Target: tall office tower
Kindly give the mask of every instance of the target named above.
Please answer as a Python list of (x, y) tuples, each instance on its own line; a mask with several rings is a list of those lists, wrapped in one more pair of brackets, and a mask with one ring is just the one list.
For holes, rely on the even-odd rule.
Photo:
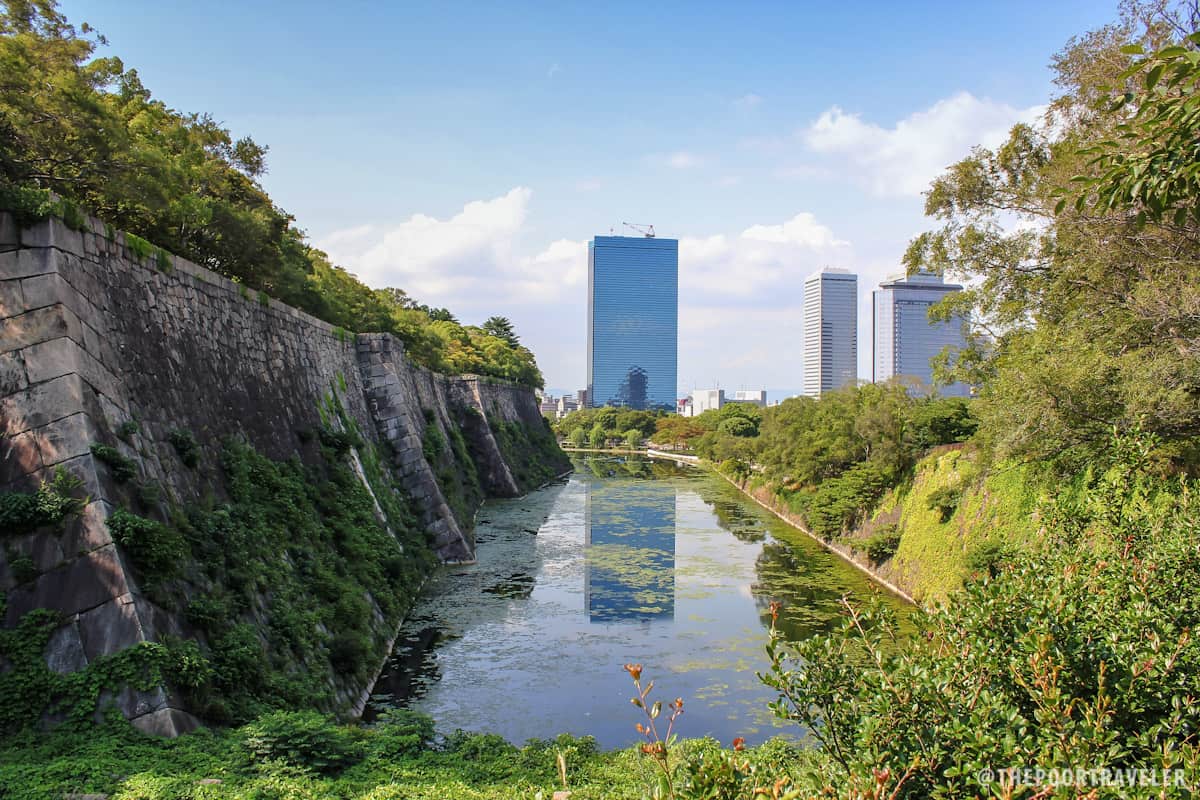
[[(946, 295), (963, 289), (960, 285), (946, 284), (940, 275), (921, 272), (911, 275), (902, 273), (887, 277), (873, 293), (873, 380), (878, 383), (900, 375), (918, 379), (926, 386), (932, 386), (931, 360), (947, 346), (960, 347), (965, 345), (963, 320), (959, 319), (943, 322), (930, 322), (928, 315), (929, 308), (943, 299)], [(939, 389), (944, 396), (969, 396), (968, 385), (958, 383)]]
[(640, 409), (675, 410), (677, 399), (678, 305), (678, 240), (652, 237), (596, 236), (588, 245), (588, 406), (622, 406)]
[(818, 397), (824, 392), (856, 383), (857, 369), (857, 275), (843, 269), (825, 268), (806, 279), (804, 287), (803, 324), (804, 366), (803, 393), (808, 396)]

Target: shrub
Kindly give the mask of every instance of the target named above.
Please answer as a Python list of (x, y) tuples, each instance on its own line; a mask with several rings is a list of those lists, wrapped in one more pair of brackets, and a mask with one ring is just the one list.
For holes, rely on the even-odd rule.
[[(1200, 550), (1196, 545), (1199, 515), (1195, 495), (1151, 474), (1142, 481), (1127, 470), (1097, 477), (1084, 502), (1051, 506), (1043, 516), (1049, 548), (1019, 555), (994, 580), (970, 582), (947, 603), (917, 617), (922, 636), (912, 646), (896, 647), (897, 620), (882, 607), (863, 610), (848, 605), (842, 630), (785, 646), (775, 632), (767, 648), (773, 666), (764, 680), (781, 694), (775, 713), (804, 725), (819, 745), (823, 765), (805, 795), (857, 796), (852, 787), (879, 786), (878, 797), (906, 798), (1002, 796), (991, 769), (1009, 765), (1086, 765), (1091, 770), (1189, 770), (1198, 755), (1192, 733), (1200, 723), (1200, 641), (1192, 634), (1200, 624)], [(1092, 793), (1097, 796), (1172, 796), (1156, 788), (1148, 792)], [(1018, 786), (1012, 797), (1033, 797), (1037, 788)]]
[(133, 461), (120, 453), (116, 448), (99, 443), (95, 443), (90, 446), (90, 450), (94, 457), (108, 466), (113, 480), (119, 484), (125, 483), (136, 476), (136, 467)]
[(159, 522), (135, 515), (123, 509), (117, 509), (108, 519), (107, 524), (113, 539), (124, 547), (146, 576), (153, 582), (176, 574), (188, 553), (187, 543), (178, 532)]
[(155, 481), (147, 481), (138, 485), (137, 490), (137, 496), (138, 502), (142, 509), (148, 511), (152, 511), (156, 509), (161, 498), (161, 487), (159, 483)]
[(1014, 554), (1010, 547), (1001, 541), (989, 540), (975, 544), (966, 554), (965, 563), (969, 570), (979, 573), (985, 573), (994, 578), (1004, 564), (1012, 558)]
[(197, 441), (191, 431), (184, 429), (175, 429), (169, 433), (168, 440), (174, 448), (181, 462), (189, 468), (196, 468), (199, 458), (199, 449)]
[(12, 559), (9, 565), (14, 578), (18, 584), (23, 584), (34, 580), (40, 573), (37, 569), (35, 564), (30, 556), (21, 555)]
[(425, 460), (432, 465), (442, 454), (446, 448), (446, 443), (445, 438), (442, 433), (436, 422), (428, 422), (425, 428), (422, 443), (422, 449)]
[(931, 492), (927, 499), (927, 508), (938, 511), (941, 523), (946, 523), (952, 518), (962, 498), (962, 487), (958, 485), (945, 485)]
[(36, 493), (0, 493), (0, 532), (16, 535), (27, 533), (42, 526), (57, 524), (70, 514), (78, 513), (86, 503), (86, 499), (74, 496), (83, 483), (65, 468), (57, 467), (50, 482), (43, 481)]
[(641, 444), (643, 438), (641, 431), (635, 429), (631, 429), (624, 434), (624, 438), (627, 446), (630, 449), (637, 449)]
[(319, 429), (318, 436), (322, 445), (333, 450), (334, 454), (340, 457), (348, 453), (350, 449), (362, 446), (363, 442), (356, 432), (348, 430), (339, 430), (327, 426), (323, 426)]
[(889, 527), (879, 531), (866, 540), (863, 548), (871, 562), (879, 564), (893, 556), (898, 548), (901, 536), (894, 526)]
[(132, 418), (121, 423), (116, 430), (116, 435), (122, 440), (128, 442), (131, 437), (140, 431), (140, 426), (138, 422)]
[(380, 714), (374, 727), (369, 746), (371, 756), (383, 760), (413, 755), (427, 748), (434, 738), (435, 732), (433, 719), (424, 714), (406, 709), (390, 709)]
[(351, 728), (338, 725), (324, 715), (309, 711), (277, 711), (263, 716), (242, 728), (243, 746), (255, 761), (279, 761), (289, 765), (324, 773), (336, 773), (360, 761), (363, 755), (359, 738)]

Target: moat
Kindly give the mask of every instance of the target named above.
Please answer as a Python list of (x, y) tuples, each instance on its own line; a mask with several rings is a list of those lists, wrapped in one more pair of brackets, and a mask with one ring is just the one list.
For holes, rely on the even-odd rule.
[(629, 702), (633, 687), (621, 665), (641, 662), (659, 700), (683, 697), (686, 709), (675, 730), (684, 737), (712, 736), (727, 744), (737, 735), (753, 744), (777, 734), (802, 734), (794, 725), (775, 721), (766, 705), (775, 697), (756, 677), (767, 665), (763, 647), (770, 627), (770, 602), (781, 601), (779, 628), (793, 641), (825, 631), (838, 622), (840, 597), (862, 603), (877, 594), (904, 615), (910, 607), (876, 587), (865, 576), (750, 501), (716, 475), (697, 469), (638, 458), (576, 457), (571, 479), (517, 500), (489, 501), (478, 513), (476, 565), (444, 568), (433, 580), (401, 631), (391, 663), (375, 688), (372, 706), (400, 705), (430, 714), (444, 733), (457, 728), (498, 733), (515, 743), (565, 732), (594, 735), (602, 746), (625, 746), (638, 739), (633, 725), (641, 719)]

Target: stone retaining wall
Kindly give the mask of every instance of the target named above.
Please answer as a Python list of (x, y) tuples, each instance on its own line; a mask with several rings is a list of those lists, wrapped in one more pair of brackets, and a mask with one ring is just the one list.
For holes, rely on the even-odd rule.
[[(316, 459), (318, 446), (311, 433), (323, 424), (319, 408), (336, 392), (345, 414), (370, 442), (389, 442), (397, 478), (410, 494), (444, 561), (473, 559), (472, 519), (456, 520), (422, 454), (423, 414), (431, 411), (445, 430), (467, 405), (513, 421), (542, 423), (532, 391), (435, 374), (406, 362), (401, 342), (386, 334), (352, 335), (175, 256), (139, 258), (123, 236), (92, 218), (81, 232), (54, 218), (21, 231), (10, 214), (0, 211), (0, 491), (33, 491), (60, 466), (80, 478), (91, 501), (63, 530), (8, 538), (0, 552), (0, 591), (7, 592), (6, 627), (34, 608), (57, 609), (67, 621), (55, 634), (46, 657), (56, 671), (78, 670), (96, 658), (166, 634), (186, 632), (177, 618), (144, 598), (104, 522), (116, 507), (129, 504), (129, 488), (120, 486), (89, 449), (94, 442), (112, 446), (137, 465), (139, 482), (157, 482), (165, 495), (182, 504), (223, 495), (218, 460), (224, 438), (238, 435), (268, 457)], [(125, 692), (114, 701), (141, 728), (174, 735), (196, 723), (168, 694), (159, 692)], [(498, 451), (475, 466), (491, 495), (520, 493)], [(170, 439), (176, 431), (191, 432), (198, 446), (199, 468), (185, 466)], [(38, 577), (18, 586), (5, 551), (32, 559)], [(134, 423), (138, 429), (119, 438), (115, 432)]]

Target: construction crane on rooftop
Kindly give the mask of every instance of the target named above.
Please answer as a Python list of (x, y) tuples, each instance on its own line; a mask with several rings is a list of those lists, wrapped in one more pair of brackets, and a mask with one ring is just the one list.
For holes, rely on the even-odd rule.
[(655, 233), (653, 225), (645, 225), (623, 222), (623, 226), (627, 227), (640, 233), (646, 238), (655, 238)]

